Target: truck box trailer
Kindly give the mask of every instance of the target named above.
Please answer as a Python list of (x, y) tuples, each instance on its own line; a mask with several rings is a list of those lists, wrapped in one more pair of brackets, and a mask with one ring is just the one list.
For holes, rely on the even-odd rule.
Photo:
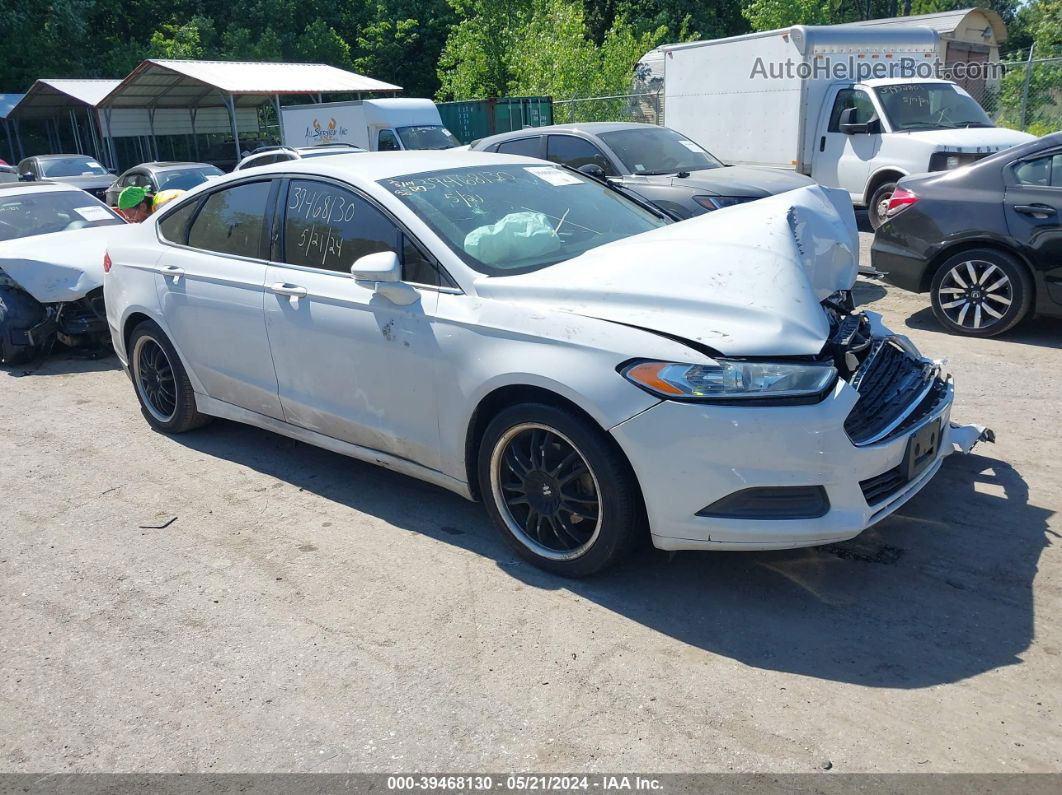
[(710, 41), (661, 46), (643, 57), (638, 68), (641, 83), (662, 84), (665, 124), (690, 137), (727, 163), (794, 169), (827, 186), (847, 189), (856, 205), (869, 207), (871, 223), (880, 225), (897, 179), (909, 174), (956, 167), (1033, 138), (1024, 133), (996, 128), (977, 103), (953, 82), (939, 75), (936, 31), (920, 27), (882, 29), (848, 26), (796, 27)]
[(347, 143), (372, 151), (412, 149), (442, 149), (456, 146), (460, 143), (443, 125), (438, 109), (430, 99), (411, 98), (382, 99), (281, 106), (282, 141), (287, 146), (311, 146), (329, 143)]

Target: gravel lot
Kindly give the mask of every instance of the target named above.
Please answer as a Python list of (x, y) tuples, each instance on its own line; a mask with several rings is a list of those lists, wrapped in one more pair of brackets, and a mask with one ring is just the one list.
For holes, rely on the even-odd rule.
[(258, 430), (223, 422), (175, 439), (151, 432), (114, 357), (94, 362), (55, 355), (33, 374), (0, 370), (0, 599), (0, 769), (7, 771), (794, 771), (889, 771), (1062, 771), (1062, 560), (1058, 544), (1062, 498), (1062, 326), (1036, 320), (999, 340), (951, 338), (937, 328), (923, 298), (861, 280), (857, 297), (932, 355), (950, 358), (957, 382), (956, 419), (992, 426), (999, 440), (968, 457), (953, 456), (925, 491), (893, 517), (843, 546), (781, 553), (643, 553), (606, 577), (580, 582), (558, 580), (512, 558), (478, 506), (427, 485)]

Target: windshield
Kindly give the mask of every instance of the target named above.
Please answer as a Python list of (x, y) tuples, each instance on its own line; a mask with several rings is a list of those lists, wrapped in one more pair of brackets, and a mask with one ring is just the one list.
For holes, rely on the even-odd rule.
[(188, 190), (206, 181), (210, 177), (223, 175), (222, 171), (214, 166), (207, 165), (194, 168), (169, 170), (158, 173), (159, 190)]
[(97, 162), (87, 157), (71, 157), (39, 160), (42, 177), (69, 177), (91, 175), (107, 175), (107, 170)]
[(50, 191), (10, 196), (0, 195), (0, 240), (9, 240), (64, 231), (93, 227), (125, 224), (123, 220), (103, 204), (81, 191)]
[(590, 249), (662, 226), (667, 222), (597, 182), (556, 166), (506, 166), (470, 167), (405, 175), (378, 182), (424, 220), (464, 262), (478, 271), (493, 275), (507, 275), (537, 270), (575, 257)]
[(946, 83), (914, 83), (879, 87), (875, 89), (888, 120), (895, 131), (930, 129), (951, 129), (965, 127), (990, 127), (994, 126), (983, 110), (973, 98), (953, 85)]
[(629, 173), (646, 175), (675, 173), (716, 168), (724, 165), (696, 143), (671, 129), (660, 127), (643, 127), (602, 133), (598, 136), (613, 150)]
[(457, 138), (445, 127), (436, 125), (398, 127), (396, 130), (405, 148), (415, 150), (445, 149), (461, 145)]

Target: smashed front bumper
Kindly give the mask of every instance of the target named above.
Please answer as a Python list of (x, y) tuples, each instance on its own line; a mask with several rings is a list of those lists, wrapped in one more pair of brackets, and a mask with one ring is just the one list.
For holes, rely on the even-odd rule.
[[(950, 414), (954, 396), (952, 380), (938, 361), (929, 375), (940, 387), (928, 396), (917, 395), (919, 411), (911, 410), (885, 434), (871, 433), (854, 442), (852, 436), (868, 429), (851, 421), (860, 393), (849, 382), (839, 379), (826, 399), (814, 405), (766, 406), (722, 406), (665, 401), (613, 428), (612, 433), (629, 458), (642, 487), (654, 544), (661, 549), (781, 549), (824, 544), (850, 539), (899, 508), (925, 486), (952, 451), (969, 452), (978, 441), (993, 441), (992, 432), (980, 426), (962, 426), (951, 423)], [(822, 511), (811, 511), (803, 518), (754, 518), (746, 511), (742, 516), (698, 515), (730, 496), (756, 489), (769, 494), (800, 493), (798, 487), (822, 488), (827, 502)]]

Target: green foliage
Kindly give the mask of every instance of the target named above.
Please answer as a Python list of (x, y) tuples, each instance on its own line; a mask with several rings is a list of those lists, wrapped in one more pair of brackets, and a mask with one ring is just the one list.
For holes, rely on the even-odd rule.
[(775, 30), (797, 24), (812, 25), (830, 24), (836, 16), (833, 0), (752, 0), (742, 12), (755, 31)]

